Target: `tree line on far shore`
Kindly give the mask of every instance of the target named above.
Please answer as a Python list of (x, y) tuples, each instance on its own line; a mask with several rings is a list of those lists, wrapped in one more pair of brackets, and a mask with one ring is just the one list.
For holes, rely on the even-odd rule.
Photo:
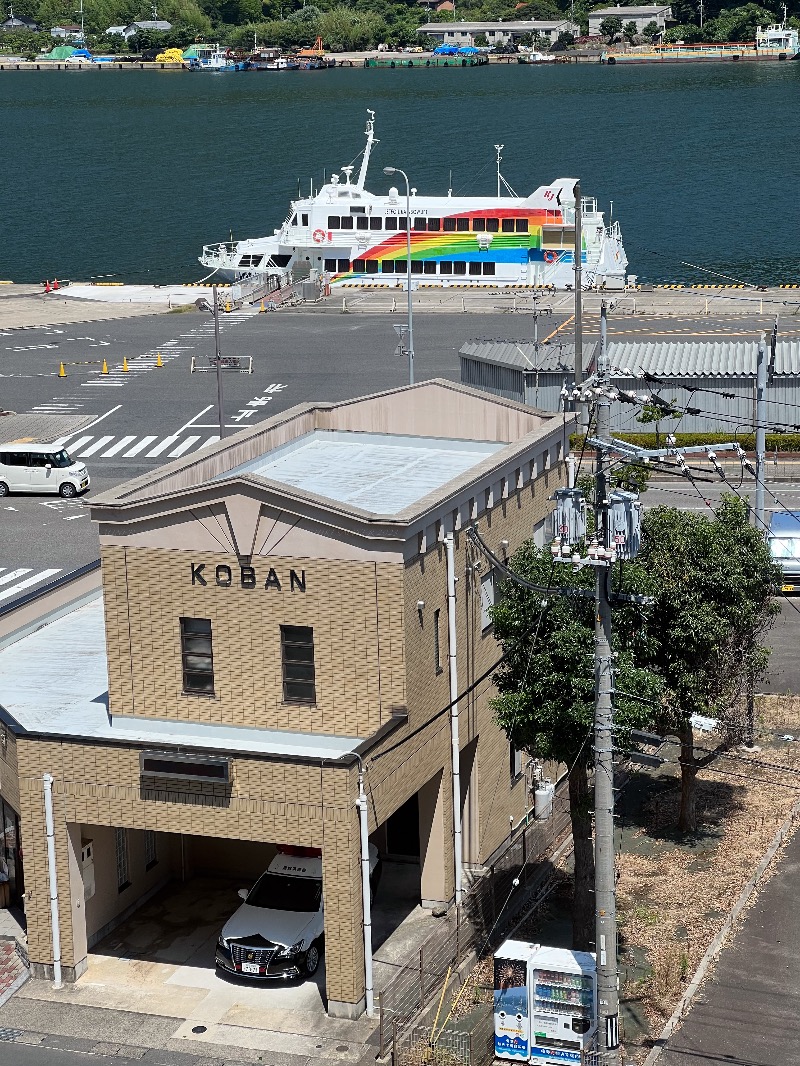
[[(97, 52), (138, 53), (149, 48), (185, 47), (200, 41), (212, 41), (247, 49), (255, 43), (288, 49), (311, 44), (321, 35), (326, 51), (365, 50), (382, 43), (400, 47), (434, 43), (418, 34), (418, 27), (427, 22), (452, 22), (455, 12), (428, 10), (413, 0), (318, 0), (303, 5), (302, 0), (161, 0), (157, 7), (157, 18), (172, 23), (172, 29), (163, 33), (144, 30), (128, 39), (107, 33), (108, 28), (153, 19), (151, 0), (84, 0), (84, 24), (88, 46)], [(723, 9), (723, 0), (704, 0), (704, 26), (699, 25), (699, 8), (694, 0), (674, 0), (672, 8), (677, 24), (666, 31), (665, 41), (741, 41), (754, 39), (756, 26), (781, 20), (783, 6), (776, 0)], [(571, 8), (569, 0), (532, 0), (521, 7), (513, 0), (476, 0), (456, 8), (458, 21), (552, 20), (571, 16), (587, 33), (589, 12), (603, 5), (577, 0)], [(0, 50), (35, 54), (59, 42), (50, 35), (50, 28), (76, 23), (76, 0), (16, 0), (13, 14), (36, 20), (41, 31), (17, 30), (0, 34)], [(616, 18), (604, 20), (604, 37), (636, 43), (651, 38), (656, 28), (653, 23), (637, 36), (634, 21)], [(789, 7), (790, 24), (800, 26), (800, 0), (793, 0)], [(564, 34), (556, 46), (571, 47), (571, 35)], [(533, 38), (528, 42), (542, 49), (550, 44)]]

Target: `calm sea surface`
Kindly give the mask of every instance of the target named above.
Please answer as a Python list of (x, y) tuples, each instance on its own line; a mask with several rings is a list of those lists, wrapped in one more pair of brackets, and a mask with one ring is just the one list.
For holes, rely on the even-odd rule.
[(723, 281), (689, 263), (754, 283), (800, 282), (800, 161), (800, 67), (799, 63), (612, 68), (598, 65), (423, 70), (348, 70), (210, 75), (175, 72), (0, 72), (0, 277), (28, 283), (57, 275), (68, 279), (113, 274), (118, 280), (160, 282), (197, 280), (204, 272), (195, 259), (206, 242), (265, 235), (284, 220), (290, 197), (354, 159), (362, 149), (366, 108), (375, 109), (378, 137), (367, 187), (387, 191), (383, 165), (404, 167), (420, 193), (445, 193), (451, 180), (454, 193), (494, 193), (494, 143), (504, 143), (503, 174), (521, 196), (559, 176), (581, 177), (585, 195), (594, 195), (621, 223), (631, 271), (648, 281)]

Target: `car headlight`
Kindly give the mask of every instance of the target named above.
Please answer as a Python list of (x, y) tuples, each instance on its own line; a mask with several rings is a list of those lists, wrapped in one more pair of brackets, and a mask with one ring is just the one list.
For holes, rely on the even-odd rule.
[(281, 958), (291, 958), (301, 953), (304, 948), (304, 940), (303, 939), (290, 946), (283, 947), (276, 953), (276, 957)]
[(220, 934), (218, 938), (218, 946), (228, 951), (228, 944), (224, 937)]

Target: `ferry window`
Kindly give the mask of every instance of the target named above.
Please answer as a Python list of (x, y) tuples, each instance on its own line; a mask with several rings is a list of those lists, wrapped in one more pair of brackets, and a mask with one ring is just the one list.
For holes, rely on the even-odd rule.
[(379, 269), (379, 260), (366, 260), (366, 273), (378, 273)]
[(352, 217), (346, 216), (342, 216), (340, 223), (340, 228), (352, 230), (354, 227), (354, 221)]
[(330, 272), (335, 272), (337, 263), (336, 259), (332, 259), (326, 258), (324, 261), (324, 267), (325, 271)]
[(186, 693), (214, 695), (214, 684), (211, 619), (182, 617), (180, 622), (183, 680), (183, 689)]
[(494, 276), (496, 264), (493, 262), (483, 262), (483, 275), (489, 275)]
[(365, 260), (361, 259), (357, 259), (353, 261), (352, 270), (357, 273), (361, 273), (365, 272)]
[(427, 230), (427, 222), (426, 218), (420, 217), (415, 217), (413, 223), (413, 230)]
[(400, 273), (407, 273), (407, 259), (397, 259), (394, 264), (395, 268), (395, 272)]
[(328, 221), (327, 228), (331, 230), (335, 230), (340, 229), (340, 216), (328, 216)]
[(382, 219), (379, 217), (373, 217), (369, 219), (369, 229), (374, 231), (378, 231), (382, 229)]
[(351, 215), (362, 215), (366, 213), (366, 208), (362, 206), (357, 207), (351, 207), (350, 212)]
[(452, 232), (456, 230), (456, 224), (457, 220), (454, 218), (445, 218), (443, 221), (443, 230), (447, 232)]
[(297, 216), (295, 213), (290, 220), (290, 225), (297, 225)]
[(475, 232), (480, 232), (486, 230), (486, 220), (483, 218), (473, 218), (472, 223), (472, 230)]
[(279, 253), (273, 253), (270, 258), (272, 262), (276, 267), (283, 268), (287, 266), (291, 258), (291, 254), (287, 253), (277, 254)]
[(308, 223), (309, 217), (307, 213), (305, 213), (301, 215), (301, 224), (304, 226), (308, 226)]
[(441, 219), (437, 218), (429, 218), (427, 228), (430, 231), (439, 231), (441, 227)]
[(419, 260), (415, 261), (412, 260), (411, 265), (411, 270), (412, 274), (419, 274), (423, 273), (423, 261)]
[(283, 684), (284, 701), (313, 704), (316, 700), (313, 628), (297, 626), (281, 626), (281, 641)]
[(465, 275), (467, 266), (466, 262), (456, 261), (453, 264), (453, 273), (456, 275)]
[(443, 261), (439, 263), (439, 273), (443, 275), (448, 275), (452, 274), (453, 270), (453, 264), (450, 262)]
[(469, 275), (480, 275), (482, 272), (482, 264), (479, 262), (469, 262)]
[(337, 259), (337, 268), (338, 272), (343, 273), (348, 272), (350, 268), (350, 264), (348, 259)]
[(394, 261), (389, 259), (381, 260), (381, 271), (384, 273), (396, 273), (396, 266)]
[(385, 220), (385, 230), (397, 230), (398, 226), (398, 219), (394, 217), (387, 217)]
[(486, 221), (486, 230), (490, 232), (499, 232), (499, 219), (495, 218), (487, 218)]
[(456, 220), (456, 227), (457, 231), (462, 232), (468, 232), (470, 229), (470, 222), (469, 218), (465, 217), (461, 217)]
[(369, 226), (369, 220), (364, 216), (360, 216), (356, 218), (356, 228), (359, 230), (368, 230)]
[(515, 220), (511, 218), (504, 218), (501, 223), (502, 227), (502, 232), (506, 232), (510, 233), (515, 231)]
[(436, 270), (437, 264), (435, 260), (424, 261), (424, 274), (436, 274)]
[(251, 258), (251, 266), (255, 267), (259, 266), (263, 259), (263, 255), (253, 255)]
[(529, 220), (526, 218), (519, 218), (515, 220), (515, 226), (516, 232), (520, 232), (524, 233), (529, 231)]
[(403, 230), (407, 230), (407, 218), (404, 216), (398, 216), (398, 229)]

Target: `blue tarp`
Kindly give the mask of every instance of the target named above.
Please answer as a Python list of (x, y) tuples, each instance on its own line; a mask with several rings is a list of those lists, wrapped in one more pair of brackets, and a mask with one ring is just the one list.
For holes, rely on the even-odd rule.
[(439, 56), (472, 56), (480, 54), (480, 49), (470, 46), (457, 47), (453, 45), (447, 45), (443, 44), (435, 48), (432, 54)]

